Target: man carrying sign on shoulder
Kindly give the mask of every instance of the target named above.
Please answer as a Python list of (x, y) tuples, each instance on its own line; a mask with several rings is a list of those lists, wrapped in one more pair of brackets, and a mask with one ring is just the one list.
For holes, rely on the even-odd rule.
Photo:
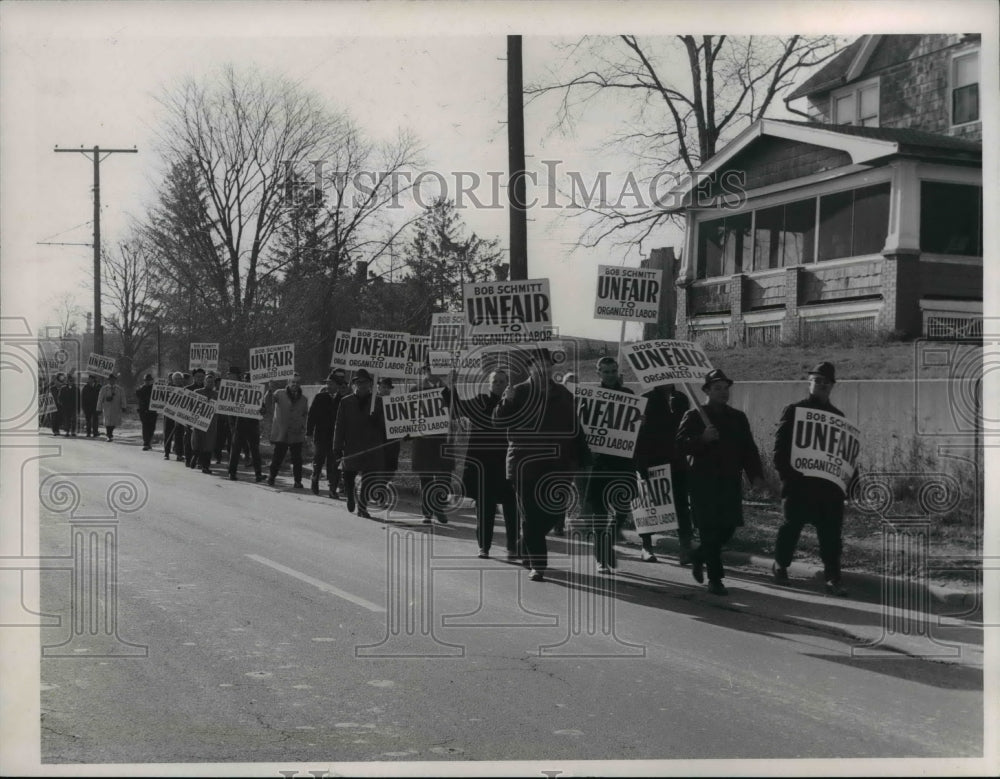
[[(828, 479), (806, 475), (792, 467), (793, 436), (796, 418), (796, 408), (816, 409), (843, 417), (843, 413), (829, 402), (835, 380), (835, 369), (832, 363), (822, 362), (809, 372), (809, 396), (804, 400), (785, 406), (775, 435), (773, 461), (782, 482), (781, 496), (784, 520), (777, 534), (775, 549), (775, 561), (772, 568), (776, 584), (789, 584), (787, 568), (791, 563), (802, 528), (807, 523), (812, 523), (815, 527), (823, 565), (827, 592), (840, 596), (848, 595), (841, 583), (840, 563), (842, 548), (842, 532), (845, 492), (837, 483)], [(856, 477), (856, 470), (851, 477), (852, 482)], [(850, 482), (846, 487), (849, 494)]]
[(709, 580), (708, 591), (716, 595), (727, 595), (728, 591), (723, 584), (724, 570), (721, 558), (722, 547), (743, 523), (742, 508), (742, 475), (744, 471), (751, 482), (758, 483), (762, 478), (762, 464), (746, 415), (728, 405), (730, 388), (733, 383), (719, 368), (706, 374), (703, 390), (709, 399), (705, 406), (687, 411), (680, 424), (676, 440), (678, 452), (691, 458), (689, 485), (692, 512), (700, 537), (700, 544), (692, 552), (692, 574), (696, 581), (703, 582), (706, 568)]

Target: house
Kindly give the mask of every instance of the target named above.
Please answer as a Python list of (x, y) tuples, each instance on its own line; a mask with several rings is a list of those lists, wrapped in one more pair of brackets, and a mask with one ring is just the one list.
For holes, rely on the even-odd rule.
[(865, 35), (845, 49), (789, 95), (788, 102), (805, 100), (804, 120), (760, 119), (705, 163), (690, 181), (673, 192), (688, 221), (677, 289), (677, 337), (719, 345), (771, 343), (821, 339), (832, 334), (892, 332), (905, 337), (981, 338), (983, 285), (982, 132), (979, 104), (979, 35)]

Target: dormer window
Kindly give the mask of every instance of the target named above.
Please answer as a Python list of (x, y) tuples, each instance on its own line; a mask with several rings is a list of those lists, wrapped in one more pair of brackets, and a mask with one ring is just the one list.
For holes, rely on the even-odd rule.
[(980, 120), (979, 101), (979, 50), (957, 55), (951, 59), (951, 105), (952, 125), (960, 125)]
[(831, 119), (833, 124), (875, 127), (879, 126), (879, 82), (877, 78), (853, 84), (835, 91), (831, 95)]

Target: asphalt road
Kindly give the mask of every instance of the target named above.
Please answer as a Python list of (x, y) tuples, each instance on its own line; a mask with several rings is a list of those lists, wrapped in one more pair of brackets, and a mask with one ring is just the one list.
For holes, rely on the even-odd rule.
[[(203, 474), (130, 444), (61, 439), (62, 456), (41, 461), (41, 555), (79, 557), (78, 566), (41, 573), (41, 610), (61, 623), (41, 629), (41, 755), (43, 763), (432, 761), (858, 758), (974, 758), (983, 752), (983, 670), (913, 658), (857, 659), (844, 637), (739, 609), (737, 594), (726, 608), (690, 581), (662, 586), (620, 586), (594, 574), (589, 555), (551, 554), (549, 580), (530, 583), (525, 570), (498, 559), (478, 560), (472, 525), (466, 518), (426, 527), (411, 512), (392, 512), (389, 523), (350, 516), (343, 504), (302, 491), (268, 486)], [(110, 500), (128, 511), (111, 523), (96, 519)], [(121, 496), (112, 485), (124, 479), (138, 491)], [(78, 492), (67, 499), (58, 483), (71, 483)], [(502, 520), (493, 551), (503, 552)]]

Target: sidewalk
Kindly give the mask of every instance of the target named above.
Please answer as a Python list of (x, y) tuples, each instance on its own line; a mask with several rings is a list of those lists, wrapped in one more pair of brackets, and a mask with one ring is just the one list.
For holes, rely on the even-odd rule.
[[(651, 603), (664, 596), (691, 604), (765, 619), (779, 627), (768, 632), (797, 633), (796, 627), (819, 631), (846, 642), (854, 659), (886, 660), (917, 657), (974, 669), (983, 668), (982, 587), (960, 589), (931, 585), (918, 578), (906, 579), (856, 571), (844, 571), (842, 580), (850, 595), (837, 597), (825, 594), (821, 567), (793, 561), (789, 569), (792, 584), (783, 587), (772, 582), (771, 558), (732, 550), (723, 553), (730, 596), (714, 596), (693, 580), (690, 566), (678, 565), (678, 540), (670, 535), (653, 537), (658, 562), (641, 562), (639, 536), (632, 530), (624, 530), (624, 543), (615, 544), (618, 561), (613, 577), (616, 597), (639, 603)], [(391, 511), (370, 509), (374, 520), (427, 530), (468, 541), (470, 558), (476, 557), (475, 518), (471, 500), (451, 511), (449, 524), (422, 525), (417, 495), (405, 487), (397, 493), (397, 504)], [(551, 580), (567, 579), (570, 550), (592, 559), (592, 544), (571, 538), (569, 529), (566, 537), (549, 536)], [(325, 489), (316, 497), (307, 489), (293, 491), (297, 498), (326, 504), (346, 512), (345, 503), (327, 498)], [(287, 463), (273, 488), (249, 482), (253, 487), (293, 492)], [(139, 430), (115, 431), (118, 445), (140, 446)], [(495, 551), (503, 550), (503, 518), (497, 510)], [(246, 488), (249, 470), (241, 465), (239, 488)], [(584, 567), (599, 577), (595, 563)], [(225, 476), (222, 466), (213, 466), (220, 478)], [(509, 565), (496, 557), (489, 564)]]

